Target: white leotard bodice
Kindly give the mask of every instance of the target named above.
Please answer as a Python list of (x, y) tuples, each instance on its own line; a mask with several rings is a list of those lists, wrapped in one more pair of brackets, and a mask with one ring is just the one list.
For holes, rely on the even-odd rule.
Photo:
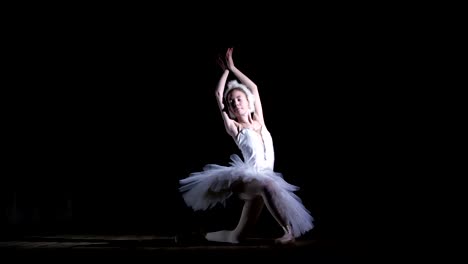
[(274, 149), (271, 135), (267, 129), (263, 125), (259, 133), (255, 132), (252, 128), (242, 128), (238, 134), (235, 140), (237, 145), (241, 151), (245, 162), (253, 166), (260, 168), (268, 168), (273, 170), (274, 164)]

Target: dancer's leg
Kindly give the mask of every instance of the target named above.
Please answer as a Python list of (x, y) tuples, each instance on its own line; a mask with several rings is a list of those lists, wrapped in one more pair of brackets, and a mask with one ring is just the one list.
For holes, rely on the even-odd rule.
[(237, 243), (245, 237), (245, 235), (248, 231), (249, 227), (253, 226), (257, 220), (260, 214), (263, 207), (263, 201), (261, 196), (257, 196), (252, 199), (244, 200), (244, 203), (241, 215), (238, 224), (234, 230), (224, 230), (213, 232), (207, 233), (205, 237), (208, 241), (222, 242), (233, 243)]
[(261, 195), (259, 190), (261, 190), (260, 186), (257, 182), (245, 183), (241, 181), (233, 184), (233, 192), (239, 195), (240, 199), (244, 200), (244, 203), (241, 215), (238, 224), (234, 230), (224, 230), (212, 232), (206, 234), (205, 238), (210, 241), (220, 242), (235, 243), (239, 243), (239, 240), (243, 239), (249, 227), (255, 224), (263, 208), (263, 199)]
[(207, 233), (205, 237), (210, 241), (234, 243), (239, 243), (239, 240), (244, 236), (248, 226), (251, 226), (258, 218), (263, 207), (263, 203), (260, 202), (257, 195), (260, 194), (269, 211), (282, 228), (284, 232), (283, 236), (275, 240), (275, 242), (283, 244), (294, 243), (295, 239), (292, 233), (291, 227), (288, 222), (284, 214), (280, 209), (287, 205), (281, 205), (282, 202), (278, 188), (273, 181), (263, 182), (252, 182), (242, 186), (243, 194), (245, 197), (249, 196), (255, 198), (246, 199), (244, 205), (240, 219), (237, 226), (234, 230), (224, 230), (215, 232)]
[(261, 196), (256, 196), (249, 200), (245, 200), (242, 212), (237, 226), (233, 231), (237, 237), (241, 239), (241, 238), (245, 237), (246, 233), (250, 231), (250, 228), (254, 226), (258, 219), (263, 208), (264, 203)]
[(280, 209), (286, 205), (281, 205), (281, 200), (278, 199), (280, 196), (274, 182), (269, 182), (263, 185), (262, 192), (262, 196), (267, 207), (269, 211), (282, 228), (284, 232), (283, 236), (274, 241), (278, 243), (285, 244), (294, 243), (295, 239), (292, 233), (291, 227), (288, 222), (284, 214)]

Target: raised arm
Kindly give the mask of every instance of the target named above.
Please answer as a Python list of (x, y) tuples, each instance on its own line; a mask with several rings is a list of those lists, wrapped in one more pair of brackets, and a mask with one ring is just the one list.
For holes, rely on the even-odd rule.
[(218, 82), (216, 89), (215, 94), (219, 109), (221, 113), (223, 120), (225, 128), (228, 134), (232, 136), (235, 136), (237, 131), (234, 121), (229, 117), (228, 112), (227, 105), (224, 104), (224, 90), (229, 72), (229, 71), (224, 62), (221, 58), (218, 58), (218, 63), (222, 69), (224, 71), (223, 72)]
[(249, 88), (252, 93), (254, 96), (255, 100), (254, 105), (255, 109), (255, 113), (254, 116), (256, 116), (257, 121), (258, 121), (263, 125), (265, 125), (264, 121), (263, 112), (262, 106), (258, 89), (257, 85), (249, 78), (237, 68), (236, 67), (233, 61), (232, 52), (233, 54), (233, 48), (228, 48), (227, 52), (226, 53), (226, 60), (227, 66), (226, 64), (227, 69), (233, 73), (240, 82), (244, 84), (247, 88)]

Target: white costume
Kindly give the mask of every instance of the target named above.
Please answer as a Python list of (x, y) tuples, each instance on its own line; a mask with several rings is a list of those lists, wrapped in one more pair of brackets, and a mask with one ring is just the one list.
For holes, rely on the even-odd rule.
[[(304, 206), (298, 196), (294, 192), (300, 188), (290, 184), (283, 179), (282, 174), (273, 170), (274, 164), (274, 152), (272, 139), (270, 134), (265, 127), (262, 127), (260, 134), (249, 128), (242, 128), (235, 139), (237, 145), (241, 151), (243, 159), (235, 154), (231, 156), (231, 161), (229, 166), (225, 166), (214, 164), (210, 164), (205, 166), (202, 171), (191, 173), (187, 178), (180, 180), (181, 187), (180, 187), (185, 203), (194, 210), (206, 210), (219, 203), (225, 204), (226, 199), (233, 194), (232, 190), (233, 184), (239, 181), (246, 182), (258, 181), (269, 185), (273, 191), (271, 194), (272, 200), (287, 222), (291, 227), (293, 236), (298, 237), (313, 228), (313, 218), (310, 213)], [(243, 193), (240, 198), (247, 199), (253, 198), (248, 194)]]

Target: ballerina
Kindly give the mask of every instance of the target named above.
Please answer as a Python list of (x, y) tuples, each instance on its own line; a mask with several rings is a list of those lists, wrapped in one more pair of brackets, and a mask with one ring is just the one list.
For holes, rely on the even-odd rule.
[[(231, 161), (229, 166), (214, 164), (207, 164), (202, 171), (192, 173), (187, 177), (180, 180), (180, 190), (186, 204), (194, 210), (207, 210), (219, 203), (225, 204), (226, 200), (234, 194), (244, 201), (242, 212), (237, 226), (232, 230), (223, 230), (206, 233), (205, 238), (210, 241), (232, 243), (239, 243), (245, 237), (247, 228), (255, 223), (264, 205), (278, 223), (284, 232), (284, 236), (274, 239), (276, 243), (285, 244), (294, 243), (295, 239), (312, 229), (314, 220), (309, 211), (305, 208), (300, 199), (294, 192), (300, 188), (285, 181), (281, 173), (274, 171), (274, 161), (275, 157), (272, 137), (265, 124), (262, 106), (257, 85), (238, 69), (234, 64), (232, 55), (233, 48), (228, 48), (224, 59), (219, 58), (218, 62), (223, 71), (216, 89), (216, 98), (224, 123), (227, 133), (232, 137), (242, 153), (242, 159), (236, 154), (231, 155)], [(230, 71), (237, 78), (226, 83)]]

